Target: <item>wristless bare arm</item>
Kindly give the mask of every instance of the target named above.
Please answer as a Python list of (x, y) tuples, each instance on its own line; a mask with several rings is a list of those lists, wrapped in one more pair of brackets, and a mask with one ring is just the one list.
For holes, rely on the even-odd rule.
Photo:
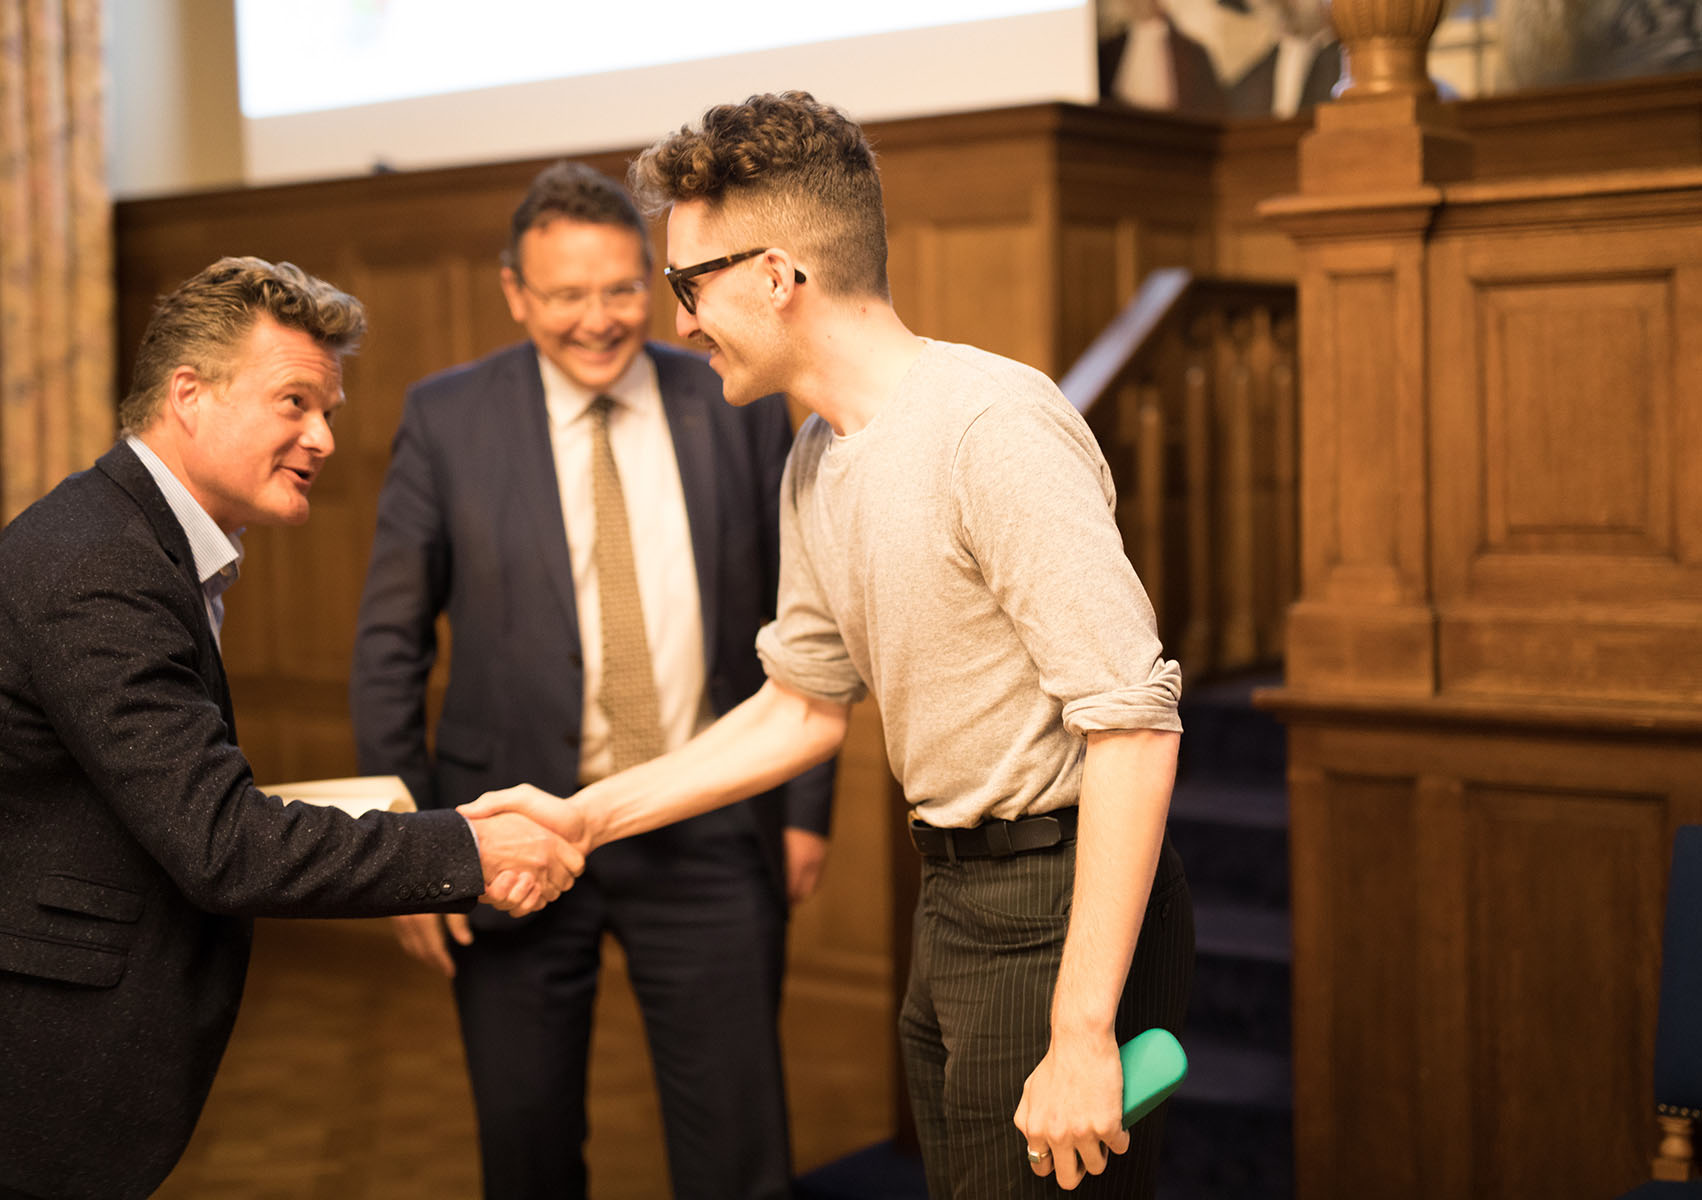
[[(770, 680), (754, 695), (679, 749), (586, 787), (558, 809), (573, 820), (560, 830), (581, 852), (717, 808), (772, 788), (830, 757), (843, 742), (849, 722), (849, 706), (808, 696)], [(487, 794), (459, 810), (473, 820), (511, 807), (542, 793), (528, 785)]]
[(1116, 1008), (1129, 970), (1158, 863), (1173, 784), (1179, 735), (1153, 729), (1090, 734), (1083, 773), (1072, 909), (1052, 1006), (1052, 1039), (1047, 1054), (1028, 1079), (1015, 1119), (1032, 1149), (1050, 1149), (1053, 1155), (1034, 1167), (1042, 1175), (1056, 1170), (1061, 1185), (1073, 1189), (1084, 1171), (1096, 1174), (1105, 1168), (1105, 1148), (1121, 1153), (1129, 1141), (1121, 1123), (1122, 1076), (1114, 1026)]

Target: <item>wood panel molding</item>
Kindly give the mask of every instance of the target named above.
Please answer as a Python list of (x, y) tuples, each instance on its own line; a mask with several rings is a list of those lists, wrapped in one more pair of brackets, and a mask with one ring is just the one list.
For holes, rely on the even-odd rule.
[[(1472, 221), (1440, 226), (1431, 261), (1434, 309), (1432, 429), (1448, 456), (1432, 473), (1440, 690), (1668, 704), (1702, 700), (1702, 394), (1702, 223), (1694, 217), (1702, 175), (1688, 175), (1693, 216), (1682, 225), (1665, 215), (1627, 219), (1617, 202), (1627, 190), (1610, 189), (1599, 206), (1570, 188), (1524, 193), (1528, 212), (1553, 204), (1572, 213), (1565, 232), (1527, 223), (1515, 234)], [(1504, 191), (1467, 197), (1496, 207), (1508, 197)]]
[(1585, 1197), (1617, 1194), (1640, 1180), (1652, 1148), (1647, 1142), (1665, 858), (1675, 829), (1702, 816), (1702, 753), (1694, 736), (1633, 740), (1531, 729), (1515, 735), (1466, 723), (1415, 728), (1390, 715), (1343, 725), (1322, 707), (1290, 720), (1295, 988), (1296, 1148), (1300, 1196), (1454, 1197), (1493, 1200), (1540, 1195)]

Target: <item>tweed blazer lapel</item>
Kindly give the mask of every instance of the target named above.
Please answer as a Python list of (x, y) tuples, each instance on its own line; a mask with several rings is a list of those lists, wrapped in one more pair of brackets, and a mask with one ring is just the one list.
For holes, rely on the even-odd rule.
[(97, 467), (133, 500), (149, 523), (164, 552), (180, 570), (186, 587), (195, 595), (196, 602), (192, 607), (199, 619), (192, 628), (196, 643), (199, 673), (219, 705), (234, 743), (236, 739), (236, 729), (228, 682), (221, 655), (206, 612), (203, 594), (186, 534), (147, 468), (126, 444), (119, 442), (96, 462)]

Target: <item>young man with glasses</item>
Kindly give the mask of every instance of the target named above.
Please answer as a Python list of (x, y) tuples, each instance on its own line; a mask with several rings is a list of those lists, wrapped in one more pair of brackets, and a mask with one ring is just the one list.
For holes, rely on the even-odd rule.
[(1123, 1132), (1118, 1043), (1151, 1026), (1178, 1027), (1192, 976), (1193, 916), (1182, 869), (1164, 834), (1179, 735), (1179, 669), (1163, 657), (1148, 599), (1122, 551), (1108, 469), (1081, 416), (1039, 372), (982, 351), (913, 336), (890, 306), (880, 176), (859, 126), (801, 92), (722, 106), (648, 150), (632, 168), (637, 192), (669, 215), (669, 278), (680, 302), (677, 331), (707, 351), (735, 407), (780, 390), (815, 413), (799, 432), (782, 486), (780, 615), (757, 639), (768, 680), (760, 692), (682, 749), (584, 790), (576, 800), (596, 846), (729, 802), (832, 753), (844, 737), (850, 705), (869, 691), (879, 701), (890, 761), (912, 806), (912, 839), (925, 862), (900, 1039), (932, 1197), (1046, 1196), (1079, 1185), (1083, 1196), (1151, 1196), (1159, 1132), (1155, 1117)]
[[(777, 487), (792, 433), (783, 400), (770, 396), (739, 412), (720, 403), (718, 379), (699, 357), (649, 343), (651, 258), (647, 226), (619, 185), (583, 165), (560, 163), (540, 173), (515, 213), (500, 281), (512, 315), (529, 340), (411, 387), (379, 503), (378, 525), (358, 630), (350, 698), (363, 772), (401, 774), (423, 809), (456, 805), (488, 789), (528, 781), (563, 794), (678, 745), (762, 685), (754, 634), (774, 613), (778, 548)], [(407, 952), (453, 979), (479, 1120), (487, 1197), (583, 1197), (587, 1052), (602, 935), (621, 939), (655, 1060), (675, 1195), (718, 1199), (786, 1196), (791, 1167), (777, 1030), (787, 906), (814, 890), (824, 854), (833, 773), (826, 765), (741, 804), (598, 852), (568, 906), (531, 921), (436, 918), (396, 922)], [(446, 695), (430, 749), (425, 730), (427, 679), (437, 654), (436, 619), (446, 612), (453, 633)]]

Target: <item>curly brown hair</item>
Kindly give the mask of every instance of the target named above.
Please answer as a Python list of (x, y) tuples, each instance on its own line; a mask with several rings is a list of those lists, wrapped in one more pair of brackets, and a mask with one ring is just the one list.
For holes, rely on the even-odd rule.
[(281, 325), (307, 333), (324, 348), (339, 355), (354, 353), (367, 327), (362, 302), (288, 262), (272, 263), (256, 257), (223, 257), (158, 300), (137, 352), (131, 389), (118, 408), (122, 435), (140, 433), (153, 423), (162, 408), (167, 382), (178, 366), (187, 365), (211, 382), (225, 379), (238, 348), (260, 316), (265, 315)]
[(827, 295), (889, 297), (886, 228), (881, 186), (873, 152), (860, 126), (841, 111), (801, 91), (754, 95), (741, 104), (716, 106), (705, 113), (698, 129), (686, 126), (644, 151), (629, 168), (629, 188), (652, 214), (681, 201), (705, 200), (714, 219), (732, 237), (787, 249), (800, 257), (811, 278)]

